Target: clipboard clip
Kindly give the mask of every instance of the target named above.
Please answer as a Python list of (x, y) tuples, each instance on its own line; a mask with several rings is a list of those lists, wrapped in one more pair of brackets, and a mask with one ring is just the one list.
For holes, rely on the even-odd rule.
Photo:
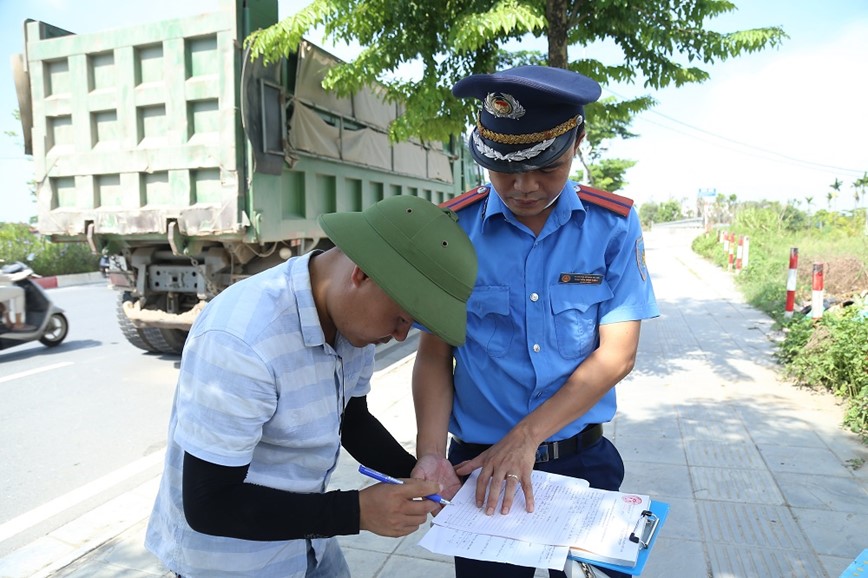
[(649, 510), (643, 510), (640, 515), (633, 530), (629, 536), (629, 540), (634, 543), (638, 543), (641, 549), (646, 549), (650, 543), (657, 528), (659, 521), (659, 517)]

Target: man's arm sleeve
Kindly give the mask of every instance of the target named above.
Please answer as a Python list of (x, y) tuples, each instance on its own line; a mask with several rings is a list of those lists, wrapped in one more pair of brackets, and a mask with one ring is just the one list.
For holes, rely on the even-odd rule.
[(343, 419), (341, 441), (343, 447), (359, 462), (369, 467), (397, 478), (409, 478), (417, 459), (400, 445), (376, 417), (369, 412), (365, 396), (351, 398), (347, 405)]
[(183, 468), (183, 500), (185, 516), (190, 527), (200, 533), (256, 541), (274, 541), (356, 534), (360, 531), (360, 511), (358, 491), (334, 491), (325, 493), (301, 494), (245, 483), (249, 465), (236, 467), (216, 465), (185, 452)]

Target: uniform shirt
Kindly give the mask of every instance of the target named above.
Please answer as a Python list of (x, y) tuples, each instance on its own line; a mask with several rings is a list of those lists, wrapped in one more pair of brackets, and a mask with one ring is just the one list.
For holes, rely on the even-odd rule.
[[(171, 570), (185, 576), (216, 578), (227, 576), (304, 577), (307, 567), (307, 540), (259, 542), (206, 535), (192, 530), (185, 521), (181, 497), (183, 452), (225, 467), (250, 465), (246, 482), (298, 493), (324, 493), (340, 452), (340, 417), (348, 399), (369, 393), (375, 347), (355, 348), (339, 335), (335, 350), (325, 342), (310, 287), (309, 253), (233, 285), (216, 297), (197, 318), (185, 345), (170, 423), (165, 469), (147, 532), (146, 545)], [(323, 538), (311, 541), (319, 559), (326, 545)]]
[[(486, 199), (459, 210), (459, 223), (473, 242), (479, 261), (479, 274), (468, 304), (467, 343), (455, 349), (454, 402), (449, 431), (465, 442), (493, 444), (499, 441), (518, 422), (557, 392), (578, 366), (599, 344), (598, 325), (650, 318), (659, 315), (645, 263), (641, 228), (635, 209), (626, 217), (578, 199), (575, 183), (567, 182), (538, 237), (518, 221), (492, 189)], [(568, 438), (582, 430), (585, 425), (610, 421), (616, 410), (616, 395), (613, 387), (589, 412), (551, 437), (552, 441)]]

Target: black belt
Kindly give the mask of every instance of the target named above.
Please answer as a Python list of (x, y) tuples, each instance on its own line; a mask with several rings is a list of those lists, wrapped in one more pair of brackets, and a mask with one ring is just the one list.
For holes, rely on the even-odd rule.
[[(543, 463), (561, 458), (566, 456), (575, 454), (596, 444), (603, 437), (603, 429), (602, 424), (590, 424), (577, 434), (564, 440), (542, 443), (538, 448), (536, 454), (536, 463)], [(478, 444), (465, 442), (454, 436), (453, 440), (464, 448), (479, 454), (489, 448), (492, 444)]]

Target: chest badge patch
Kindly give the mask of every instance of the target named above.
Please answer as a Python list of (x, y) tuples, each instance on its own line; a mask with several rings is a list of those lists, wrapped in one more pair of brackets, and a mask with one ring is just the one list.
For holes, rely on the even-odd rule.
[(639, 237), (636, 241), (635, 245), (636, 261), (642, 280), (646, 282), (648, 274), (646, 262), (644, 241), (643, 237)]
[(583, 273), (561, 273), (559, 277), (559, 282), (563, 284), (569, 284), (598, 285), (602, 283), (603, 277), (602, 275)]

